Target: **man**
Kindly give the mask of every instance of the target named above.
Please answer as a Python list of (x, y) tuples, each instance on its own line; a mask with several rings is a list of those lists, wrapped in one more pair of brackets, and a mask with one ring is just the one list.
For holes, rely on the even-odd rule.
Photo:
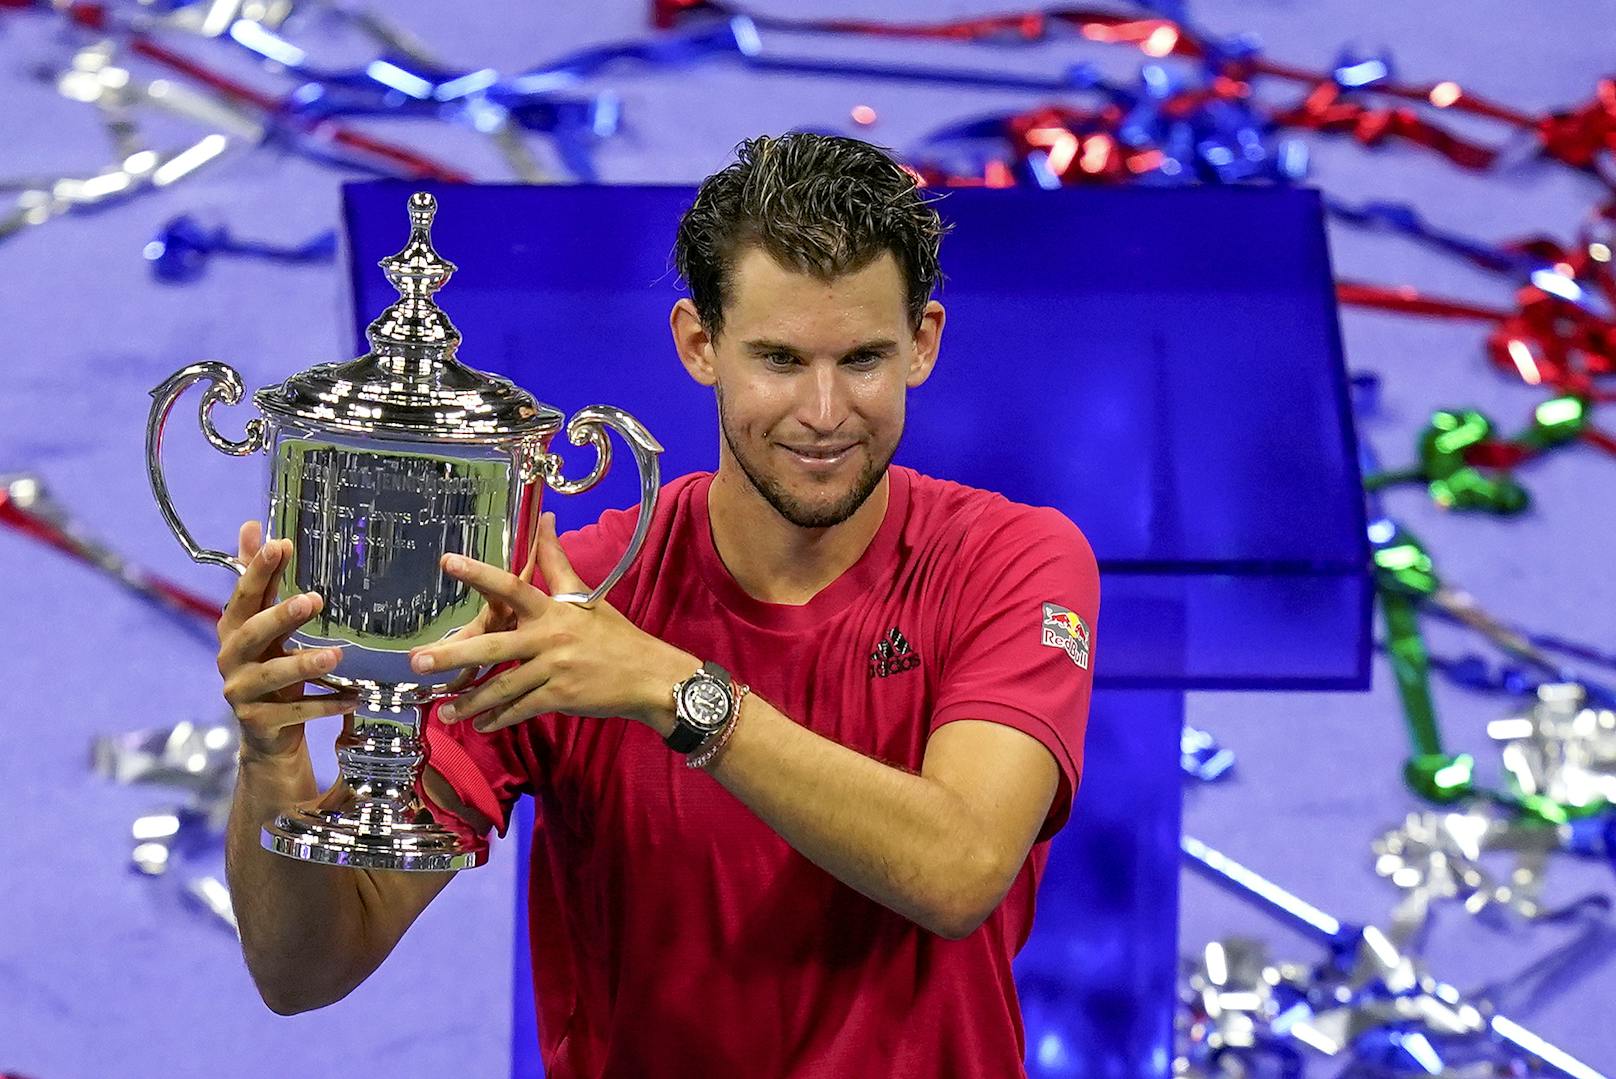
[[(692, 293), (671, 310), (673, 342), (690, 377), (715, 391), (720, 467), (667, 483), (636, 567), (592, 610), (548, 599), (602, 579), (625, 547), (638, 513), (617, 511), (559, 540), (546, 513), (532, 583), (491, 565), (447, 557), (443, 569), (487, 596), (486, 612), (462, 634), (412, 653), (417, 670), (498, 668), (431, 716), (424, 795), (451, 819), (477, 832), (504, 831), (519, 794), (537, 799), (530, 911), (540, 1043), (549, 1076), (1008, 1076), (1022, 1073), (1023, 1035), (1010, 962), (1027, 937), (1049, 840), (1066, 819), (1079, 780), (1099, 579), (1082, 534), (1060, 514), (893, 466), (909, 390), (924, 384), (937, 359), (945, 311), (932, 297), (942, 225), (907, 173), (879, 150), (851, 139), (792, 135), (744, 142), (736, 162), (707, 180), (680, 224), (675, 260)], [(282, 655), (278, 641), (320, 606), (311, 594), (263, 610), (285, 548), (260, 545), (250, 524), (240, 546), (249, 567), (221, 624), (220, 670), (244, 731), (241, 778), (231, 823), (230, 876), (249, 967), (268, 1005), (287, 1014), (337, 1001), (374, 970), (451, 876), (342, 871), (279, 858), (258, 848), (258, 828), (283, 806), (315, 794), (301, 723), (349, 702), (301, 696), (301, 681), (329, 669), (330, 658)]]

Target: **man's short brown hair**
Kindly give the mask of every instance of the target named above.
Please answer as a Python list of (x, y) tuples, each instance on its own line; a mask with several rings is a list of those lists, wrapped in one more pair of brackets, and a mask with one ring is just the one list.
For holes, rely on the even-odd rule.
[(828, 279), (861, 269), (888, 251), (895, 257), (906, 284), (906, 303), (912, 328), (917, 328), (939, 278), (938, 247), (946, 228), (917, 184), (917, 178), (882, 149), (853, 138), (793, 132), (779, 137), (759, 136), (737, 146), (737, 160), (702, 182), (693, 203), (680, 220), (674, 252), (675, 268), (687, 283), (700, 320), (710, 335), (720, 333), (734, 265), (742, 249), (757, 245), (782, 266)]

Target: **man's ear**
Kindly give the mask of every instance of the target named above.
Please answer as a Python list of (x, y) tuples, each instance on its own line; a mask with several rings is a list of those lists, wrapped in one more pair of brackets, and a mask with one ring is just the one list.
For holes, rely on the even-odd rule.
[(906, 377), (906, 385), (910, 388), (918, 387), (928, 379), (937, 361), (940, 347), (940, 341), (946, 318), (945, 310), (939, 302), (934, 300), (928, 302), (914, 337), (913, 354)]
[(688, 298), (680, 298), (670, 311), (670, 328), (679, 358), (689, 374), (699, 384), (710, 387), (716, 385), (717, 379), (714, 363), (713, 341), (700, 319), (693, 302)]

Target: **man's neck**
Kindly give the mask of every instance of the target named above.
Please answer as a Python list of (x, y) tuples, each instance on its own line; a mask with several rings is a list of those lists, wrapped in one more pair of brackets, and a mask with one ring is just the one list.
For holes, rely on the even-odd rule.
[(850, 519), (827, 529), (803, 529), (788, 522), (760, 495), (734, 462), (724, 461), (716, 473), (708, 493), (708, 508), (713, 540), (721, 561), (741, 588), (758, 601), (801, 606), (853, 566), (868, 547), (885, 518), (890, 488), (890, 471)]

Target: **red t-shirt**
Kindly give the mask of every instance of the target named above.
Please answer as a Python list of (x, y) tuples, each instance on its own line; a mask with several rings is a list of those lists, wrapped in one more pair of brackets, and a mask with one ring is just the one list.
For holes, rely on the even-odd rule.
[[(800, 855), (709, 775), (686, 767), (653, 730), (634, 722), (549, 714), (490, 735), (428, 719), (431, 762), (464, 801), (507, 828), (512, 802), (524, 792), (538, 799), (530, 885), (530, 930), (539, 1039), (547, 1074), (555, 1079), (743, 1076), (992, 1078), (1023, 1074), (1023, 1029), (1010, 963), (1028, 936), (1049, 839), (1065, 821), (1080, 776), (1099, 589), (1095, 558), (1079, 530), (1060, 513), (893, 466), (887, 515), (861, 559), (803, 606), (760, 603), (735, 583), (716, 552), (707, 517), (711, 472), (686, 475), (664, 485), (644, 549), (607, 600), (638, 626), (703, 660), (715, 660), (766, 702), (811, 730), (876, 759), (919, 772), (930, 733), (955, 719), (989, 720), (1023, 731), (1046, 746), (1060, 767), (1059, 791), (1040, 836), (1005, 900), (977, 930), (960, 941), (946, 941), (851, 889)], [(585, 583), (602, 581), (626, 547), (639, 512), (607, 511), (598, 523), (561, 537), (570, 561)]]

